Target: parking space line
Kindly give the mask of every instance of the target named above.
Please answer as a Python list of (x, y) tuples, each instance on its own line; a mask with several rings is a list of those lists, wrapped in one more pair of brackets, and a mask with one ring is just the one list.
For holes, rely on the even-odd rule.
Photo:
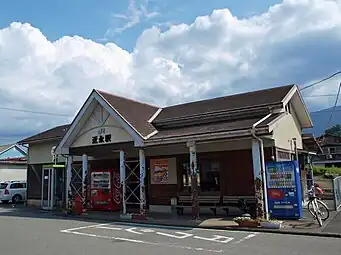
[(252, 234), (250, 234), (243, 238), (242, 238), (239, 240), (233, 243), (237, 244), (241, 244), (240, 243), (252, 238), (256, 236), (258, 234), (254, 233)]
[(174, 232), (179, 235), (181, 236), (178, 236), (166, 233), (158, 232), (156, 232), (156, 234), (169, 237), (180, 239), (182, 239), (193, 236), (193, 234), (191, 234), (180, 232)]
[(108, 224), (108, 225), (112, 224), (119, 225), (134, 226), (144, 228), (166, 229), (171, 230), (184, 230), (191, 231), (195, 230), (200, 231), (222, 232), (245, 233), (243, 234), (248, 233), (245, 231), (231, 230), (203, 228), (179, 226), (160, 225), (154, 224), (143, 223), (123, 222), (111, 222), (106, 224)]
[(124, 229), (120, 228), (119, 228), (104, 226), (96, 226), (95, 228), (103, 229), (114, 230), (120, 231)]
[(101, 224), (91, 225), (85, 226), (73, 228), (62, 230), (60, 231), (62, 232), (66, 232), (71, 231), (84, 229), (91, 228), (99, 228), (97, 227), (108, 225), (108, 223), (103, 223), (105, 224)]
[(207, 252), (216, 253), (221, 253), (225, 251), (221, 249), (218, 250), (212, 249), (207, 249), (198, 247), (182, 246), (175, 245), (171, 244), (163, 243), (152, 242), (134, 239), (118, 237), (107, 236), (94, 234), (80, 232), (76, 231), (68, 230), (63, 230), (60, 232), (65, 233), (72, 234), (76, 235), (92, 237), (106, 239), (122, 241), (130, 242), (156, 246), (160, 246), (172, 248), (177, 248), (190, 250)]

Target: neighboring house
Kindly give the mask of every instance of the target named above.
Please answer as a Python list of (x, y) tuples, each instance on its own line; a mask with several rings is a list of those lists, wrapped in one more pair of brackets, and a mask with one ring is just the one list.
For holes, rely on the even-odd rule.
[[(59, 162), (64, 162), (67, 156), (67, 171), (64, 171), (64, 186), (58, 188), (65, 191), (65, 179), (72, 184), (67, 187), (71, 196), (79, 195), (86, 196), (82, 183), (87, 183), (93, 170), (111, 170), (113, 176), (120, 175), (127, 190), (126, 197), (133, 197), (135, 204), (138, 197), (142, 211), (146, 206), (150, 211), (161, 212), (169, 211), (171, 197), (190, 196), (192, 188), (190, 177), (193, 166), (197, 165), (199, 197), (223, 197), (227, 199), (246, 198), (260, 202), (258, 182), (261, 178), (262, 161), (275, 160), (292, 160), (295, 156), (295, 149), (303, 149), (302, 136), (302, 128), (312, 128), (310, 116), (297, 86), (290, 85), (275, 88), (178, 105), (163, 108), (132, 100), (97, 90), (93, 90), (71, 124), (57, 127), (23, 140), (19, 144), (29, 144), (28, 175), (28, 202), (39, 203), (39, 199), (43, 200), (46, 192), (37, 187), (45, 175), (43, 164), (52, 163), (51, 148), (57, 145), (56, 152)], [(140, 189), (127, 184), (139, 181)], [(128, 180), (130, 176), (139, 176), (143, 179)], [(134, 197), (127, 194), (134, 189)], [(121, 205), (122, 198), (114, 201)], [(122, 211), (134, 210), (129, 206)]]
[(341, 167), (341, 137), (333, 135), (328, 134), (324, 134), (316, 139), (318, 143), (320, 149), (315, 157), (313, 157), (313, 164), (328, 167)]
[(4, 145), (0, 146), (0, 181), (13, 180), (26, 180), (27, 170), (27, 153), (26, 148), (17, 144), (12, 144), (8, 145)]

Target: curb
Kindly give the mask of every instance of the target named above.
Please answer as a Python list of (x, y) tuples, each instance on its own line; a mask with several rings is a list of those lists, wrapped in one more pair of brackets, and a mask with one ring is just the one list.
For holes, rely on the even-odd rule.
[(207, 225), (209, 226), (197, 226), (193, 224), (175, 224), (160, 222), (151, 222), (139, 220), (127, 220), (119, 218), (110, 220), (111, 219), (105, 219), (98, 217), (83, 215), (78, 216), (72, 215), (65, 215), (63, 216), (75, 219), (101, 220), (102, 221), (107, 222), (130, 223), (134, 223), (144, 225), (151, 225), (169, 227), (175, 227), (205, 229), (220, 230), (224, 230), (248, 232), (270, 233), (275, 234), (291, 235), (304, 236), (326, 237), (337, 238), (341, 238), (341, 233), (317, 232), (285, 230), (266, 229), (260, 228), (249, 228), (231, 227), (213, 226)]

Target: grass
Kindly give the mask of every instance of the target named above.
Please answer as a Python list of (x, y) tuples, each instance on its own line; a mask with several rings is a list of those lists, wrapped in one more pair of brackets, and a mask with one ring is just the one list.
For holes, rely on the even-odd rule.
[(332, 179), (337, 176), (341, 176), (341, 168), (333, 167), (328, 167), (314, 166), (313, 168), (313, 172), (314, 176), (323, 176), (325, 178)]

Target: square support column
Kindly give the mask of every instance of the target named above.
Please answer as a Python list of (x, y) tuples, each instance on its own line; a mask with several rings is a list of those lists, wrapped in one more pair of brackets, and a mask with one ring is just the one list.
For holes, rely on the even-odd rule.
[(199, 219), (199, 214), (200, 210), (199, 206), (198, 193), (199, 192), (198, 188), (197, 163), (196, 146), (195, 142), (191, 141), (192, 142), (187, 142), (187, 147), (189, 147), (190, 157), (190, 161), (191, 181), (191, 185), (192, 205), (192, 218), (195, 220)]
[(126, 173), (125, 158), (125, 154), (123, 150), (121, 150), (120, 153), (120, 179), (122, 190), (122, 214), (125, 215), (126, 213), (126, 182), (125, 184), (126, 178)]
[(256, 202), (256, 214), (255, 216), (259, 218), (263, 218), (265, 214), (264, 209), (264, 192), (263, 188), (262, 167), (262, 163), (261, 156), (262, 158), (259, 141), (255, 140), (257, 139), (252, 139), (252, 154), (253, 166), (254, 186)]
[(146, 203), (145, 186), (145, 177), (146, 173), (145, 168), (145, 154), (143, 149), (140, 149), (139, 152), (139, 157), (140, 175), (140, 214), (143, 215), (146, 213)]
[(70, 203), (71, 189), (71, 184), (72, 172), (73, 156), (69, 155), (67, 159), (67, 167), (66, 171), (65, 186), (65, 209), (67, 210), (72, 207)]
[(88, 168), (88, 156), (85, 154), (83, 154), (82, 157), (82, 197), (84, 204), (86, 201), (85, 202), (86, 197), (87, 182)]

